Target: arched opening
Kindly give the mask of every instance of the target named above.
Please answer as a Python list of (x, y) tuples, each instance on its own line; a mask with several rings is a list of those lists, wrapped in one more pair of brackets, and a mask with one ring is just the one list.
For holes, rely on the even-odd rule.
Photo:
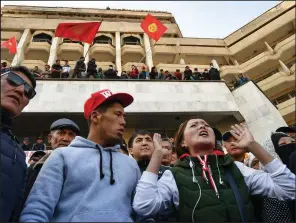
[(66, 38), (64, 38), (63, 41), (63, 43), (78, 43), (83, 46), (82, 42), (73, 40)]
[(132, 36), (128, 36), (128, 37), (123, 38), (123, 44), (126, 45), (140, 45), (140, 39), (136, 37)]
[(96, 37), (93, 42), (94, 44), (98, 43), (96, 44), (108, 44), (112, 45), (112, 39), (110, 37), (103, 35)]
[(50, 44), (52, 43), (52, 36), (49, 35), (45, 33), (42, 33), (35, 35), (32, 40), (32, 42), (46, 42)]

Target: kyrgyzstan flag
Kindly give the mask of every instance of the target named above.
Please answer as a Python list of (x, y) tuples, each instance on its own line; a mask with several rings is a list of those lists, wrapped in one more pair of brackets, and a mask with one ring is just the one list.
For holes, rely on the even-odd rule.
[(16, 38), (14, 35), (13, 37), (6, 41), (1, 44), (1, 46), (6, 48), (8, 49), (10, 54), (16, 54), (17, 52), (17, 45)]
[(166, 26), (165, 26), (158, 20), (154, 17), (152, 15), (148, 14), (145, 18), (141, 24), (141, 27), (148, 36), (156, 41), (158, 41), (162, 35), (166, 32), (167, 28)]
[(85, 23), (60, 23), (56, 29), (55, 37), (59, 37), (66, 38), (87, 43), (92, 44), (94, 38), (101, 24), (101, 22), (89, 22)]

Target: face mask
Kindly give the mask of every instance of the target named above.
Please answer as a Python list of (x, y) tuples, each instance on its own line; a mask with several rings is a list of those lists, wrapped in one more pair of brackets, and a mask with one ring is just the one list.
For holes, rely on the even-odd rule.
[(292, 143), (284, 145), (278, 147), (276, 150), (276, 152), (279, 156), (284, 164), (288, 166), (286, 167), (290, 168), (291, 164), (290, 163), (290, 157), (293, 152), (296, 152), (296, 143)]

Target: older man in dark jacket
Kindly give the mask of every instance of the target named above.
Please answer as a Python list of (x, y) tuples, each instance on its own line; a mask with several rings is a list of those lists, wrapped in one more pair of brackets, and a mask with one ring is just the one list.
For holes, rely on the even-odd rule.
[[(52, 150), (54, 150), (61, 147), (67, 147), (73, 140), (76, 136), (80, 134), (80, 129), (76, 123), (71, 120), (64, 118), (54, 121), (50, 127), (50, 133), (48, 136), (48, 141), (50, 142)], [(50, 153), (49, 153), (44, 156), (37, 162), (36, 162), (32, 168), (32, 169), (31, 173), (28, 173), (28, 177), (25, 192), (25, 199), (23, 200), (26, 200), (36, 180), (43, 165), (47, 159), (50, 155)], [(39, 152), (43, 152), (41, 151), (36, 151)]]
[(0, 222), (17, 221), (20, 213), (26, 179), (27, 166), (25, 160), (26, 156), (17, 139), (12, 133), (12, 123), (13, 117), (18, 116), (21, 112), (28, 104), (29, 102), (36, 94), (35, 90), (36, 84), (34, 77), (26, 67), (22, 66), (12, 67), (4, 73), (1, 73), (1, 127), (0, 131), (1, 149), (1, 213)]

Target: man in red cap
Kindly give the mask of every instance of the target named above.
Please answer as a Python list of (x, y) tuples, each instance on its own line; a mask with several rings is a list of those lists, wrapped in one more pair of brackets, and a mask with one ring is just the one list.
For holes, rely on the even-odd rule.
[(113, 94), (110, 90), (106, 89), (93, 93), (89, 99), (85, 102), (84, 109), (84, 115), (89, 124), (89, 133), (87, 139), (77, 136), (75, 138), (68, 147), (55, 149), (44, 164), (38, 176), (27, 200), (20, 219), (21, 222), (122, 222), (132, 222), (132, 196), (141, 175), (139, 168), (135, 160), (128, 156), (119, 152), (124, 129), (126, 124), (124, 109), (133, 102), (133, 98), (130, 94), (122, 93)]

